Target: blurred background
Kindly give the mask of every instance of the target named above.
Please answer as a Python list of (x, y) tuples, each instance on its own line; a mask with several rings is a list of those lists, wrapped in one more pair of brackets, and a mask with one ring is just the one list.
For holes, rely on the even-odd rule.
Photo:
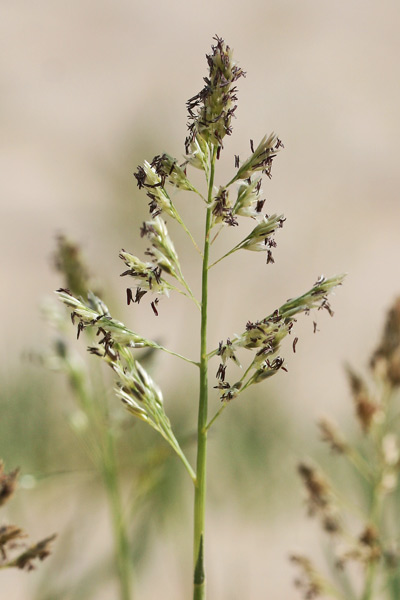
[[(294, 572), (286, 557), (291, 550), (319, 545), (306, 517), (295, 468), (298, 459), (320, 452), (314, 421), (326, 412), (345, 425), (352, 415), (343, 362), (364, 370), (379, 338), (385, 312), (400, 291), (400, 233), (398, 142), (400, 136), (399, 35), (400, 6), (397, 0), (350, 0), (345, 2), (249, 0), (245, 3), (223, 0), (194, 3), (156, 0), (150, 4), (131, 0), (66, 2), (3, 0), (0, 9), (0, 44), (1, 284), (0, 307), (2, 318), (0, 417), (0, 454), (8, 468), (22, 467), (21, 488), (2, 518), (19, 522), (35, 540), (58, 531), (54, 555), (33, 574), (2, 573), (3, 596), (12, 600), (88, 598), (117, 598), (115, 583), (104, 567), (111, 552), (104, 493), (88, 458), (67, 423), (74, 406), (66, 379), (26, 360), (28, 353), (44, 352), (53, 339), (39, 308), (63, 282), (52, 266), (56, 235), (62, 232), (78, 242), (114, 316), (141, 333), (191, 357), (196, 352), (198, 315), (184, 298), (163, 301), (158, 319), (146, 303), (127, 308), (118, 252), (123, 248), (140, 256), (144, 247), (137, 230), (148, 214), (146, 196), (137, 189), (133, 174), (138, 164), (164, 151), (181, 159), (186, 131), (186, 100), (201, 90), (207, 70), (205, 57), (216, 33), (226, 40), (247, 77), (239, 81), (239, 100), (233, 134), (226, 142), (216, 183), (223, 183), (233, 175), (234, 155), (247, 156), (250, 142), (274, 130), (286, 145), (273, 165), (273, 179), (263, 182), (267, 213), (284, 213), (288, 221), (277, 237), (275, 264), (266, 266), (263, 255), (236, 254), (212, 273), (210, 345), (242, 331), (247, 321), (263, 318), (286, 300), (307, 290), (320, 274), (348, 273), (345, 284), (332, 299), (335, 316), (317, 314), (319, 332), (313, 336), (312, 317), (299, 319), (295, 356), (289, 343), (282, 349), (289, 369), (227, 409), (210, 438), (208, 569), (210, 599), (235, 600), (240, 598), (286, 600), (299, 597), (292, 584)], [(175, 600), (191, 597), (191, 489), (172, 457), (132, 519), (137, 559), (136, 597)], [(173, 425), (190, 438), (196, 422), (195, 374), (192, 369), (160, 355), (151, 369), (163, 389)], [(124, 430), (120, 457), (124, 482), (147, 469), (141, 456), (162, 442), (137, 424)], [(199, 259), (179, 230), (170, 226), (181, 260), (195, 291), (199, 291)], [(185, 194), (176, 199), (180, 212), (198, 239), (203, 229), (201, 206)], [(231, 247), (228, 230), (220, 238), (216, 254)], [(219, 405), (213, 390), (210, 401), (212, 413)], [(84, 343), (74, 349), (84, 352)]]

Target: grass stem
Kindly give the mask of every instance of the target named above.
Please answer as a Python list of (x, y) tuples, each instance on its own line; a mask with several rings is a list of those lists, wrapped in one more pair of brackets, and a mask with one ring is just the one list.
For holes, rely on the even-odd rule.
[(210, 244), (210, 233), (212, 218), (212, 197), (216, 156), (216, 147), (214, 147), (211, 157), (210, 174), (208, 185), (208, 206), (206, 216), (202, 273), (202, 286), (200, 344), (200, 385), (197, 438), (197, 457), (194, 508), (194, 589), (193, 600), (204, 600), (206, 596), (206, 585), (204, 559), (205, 515), (206, 481), (207, 433), (208, 393), (208, 367), (207, 344), (208, 287), (208, 267)]

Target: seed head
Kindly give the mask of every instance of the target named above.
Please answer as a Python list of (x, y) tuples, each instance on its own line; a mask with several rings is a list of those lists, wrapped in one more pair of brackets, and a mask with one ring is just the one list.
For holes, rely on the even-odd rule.
[(165, 153), (163, 155), (154, 157), (151, 164), (155, 168), (156, 172), (161, 178), (164, 186), (166, 180), (167, 181), (176, 188), (183, 190), (196, 192), (196, 190), (189, 181), (186, 175), (186, 171), (178, 164), (177, 160)]
[(187, 163), (196, 168), (204, 171), (208, 177), (209, 169), (210, 155), (210, 151), (209, 147), (207, 143), (200, 135), (196, 134), (193, 138), (189, 137), (185, 142), (186, 150), (186, 157)]
[(122, 323), (111, 317), (106, 306), (93, 294), (89, 293), (87, 303), (80, 299), (74, 297), (69, 290), (61, 289), (55, 291), (60, 300), (69, 308), (73, 309), (71, 315), (73, 323), (79, 318), (77, 338), (85, 328), (94, 328), (98, 336), (103, 336), (97, 344), (104, 348), (104, 353), (100, 351), (99, 347), (91, 347), (89, 351), (103, 356), (109, 354), (109, 358), (113, 359), (112, 349), (115, 344), (119, 344), (123, 346), (140, 348), (141, 347), (156, 347), (154, 343), (142, 337), (129, 329)]
[(284, 147), (282, 143), (276, 135), (272, 133), (271, 135), (263, 137), (256, 149), (254, 151), (253, 140), (250, 141), (250, 145), (252, 153), (250, 157), (240, 166), (235, 176), (234, 181), (243, 179), (244, 180), (250, 178), (255, 172), (260, 171), (271, 178), (271, 171), (272, 163), (280, 147)]
[(340, 454), (346, 454), (349, 449), (347, 444), (342, 438), (337, 428), (330, 420), (326, 418), (321, 418), (318, 424), (321, 434), (322, 440), (328, 444), (333, 452)]
[(180, 266), (178, 256), (172, 241), (169, 235), (165, 221), (160, 216), (144, 223), (143, 224), (141, 230), (141, 237), (146, 236), (152, 244), (152, 248), (146, 252), (162, 270), (176, 278), (179, 278)]
[(379, 346), (374, 353), (371, 359), (371, 366), (377, 373), (382, 375), (392, 386), (400, 386), (400, 298), (397, 298), (387, 315), (385, 326), (381, 342)]
[(265, 252), (267, 253), (267, 263), (273, 263), (272, 253), (271, 249), (276, 247), (276, 243), (274, 239), (274, 235), (277, 229), (282, 228), (285, 220), (283, 215), (278, 216), (276, 214), (269, 217), (266, 215), (245, 239), (237, 245), (236, 250), (243, 249), (252, 251)]
[(221, 186), (218, 191), (215, 197), (212, 211), (213, 217), (213, 225), (222, 222), (232, 226), (238, 225), (237, 221), (233, 215), (232, 205), (229, 198), (229, 192), (226, 188)]
[(290, 559), (300, 570), (300, 576), (295, 580), (295, 584), (298, 589), (302, 591), (304, 600), (312, 600), (322, 596), (325, 590), (325, 587), (322, 578), (309, 558), (303, 555), (297, 554), (291, 554)]
[(51, 551), (51, 545), (57, 536), (54, 534), (46, 538), (33, 545), (22, 553), (8, 565), (10, 566), (29, 571), (33, 570), (35, 568), (34, 561), (38, 559), (42, 561), (50, 555)]
[(61, 273), (64, 277), (64, 283), (65, 287), (71, 290), (76, 296), (86, 296), (89, 290), (89, 285), (90, 281), (88, 271), (82, 257), (80, 247), (76, 244), (69, 240), (63, 235), (57, 236), (57, 247), (54, 256), (54, 265), (57, 271)]
[[(161, 263), (165, 271), (169, 272), (172, 270), (168, 259), (159, 251), (155, 249), (151, 251), (149, 249), (146, 253), (151, 256), (153, 260), (156, 264), (148, 262), (144, 262), (135, 256), (121, 249), (119, 256), (129, 268), (122, 273), (121, 276), (130, 276), (134, 278), (136, 285), (136, 291), (134, 295), (131, 288), (127, 288), (127, 304), (135, 303), (139, 304), (143, 296), (149, 292), (160, 296), (164, 295), (169, 296), (170, 285), (161, 275), (162, 270)], [(158, 303), (158, 297), (151, 303), (154, 312), (155, 303)], [(161, 264), (156, 261), (159, 260)]]
[(347, 374), (358, 420), (364, 433), (368, 433), (379, 411), (379, 407), (370, 397), (368, 389), (362, 378), (358, 375), (347, 365), (346, 370)]
[(185, 145), (187, 154), (191, 153), (194, 140), (199, 137), (218, 147), (218, 153), (223, 146), (223, 137), (232, 133), (231, 120), (237, 107), (235, 103), (237, 99), (235, 82), (246, 73), (233, 62), (231, 49), (227, 46), (222, 38), (214, 36), (216, 43), (212, 48), (212, 54), (206, 56), (209, 68), (209, 76), (204, 79), (205, 85), (200, 92), (188, 100), (187, 107), (189, 118), (188, 128), (189, 132)]
[(165, 177), (160, 175), (157, 171), (155, 166), (147, 161), (144, 161), (143, 167), (139, 166), (136, 173), (134, 173), (139, 189), (146, 188), (148, 197), (150, 198), (149, 206), (151, 215), (155, 217), (162, 212), (166, 213), (176, 219), (176, 213), (164, 186), (165, 182)]
[(248, 179), (240, 182), (238, 189), (237, 198), (234, 206), (231, 214), (258, 219), (261, 219), (261, 214), (265, 201), (260, 199), (261, 191), (261, 178), (255, 178), (254, 180)]
[(19, 472), (19, 468), (7, 473), (4, 472), (4, 465), (2, 461), (0, 461), (0, 506), (4, 505), (11, 497), (15, 490), (17, 484), (17, 480)]

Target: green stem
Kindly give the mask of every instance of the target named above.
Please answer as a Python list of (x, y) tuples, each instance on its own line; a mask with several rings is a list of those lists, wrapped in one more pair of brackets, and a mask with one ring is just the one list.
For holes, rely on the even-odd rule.
[(115, 453), (114, 437), (112, 432), (109, 428), (106, 433), (104, 452), (103, 476), (108, 498), (113, 526), (114, 542), (117, 569), (119, 577), (120, 593), (121, 600), (131, 600), (132, 596), (132, 565), (129, 542), (126, 531), (126, 527), (123, 516), (122, 501), (118, 479), (117, 463)]
[(179, 215), (178, 219), (177, 219), (180, 224), (184, 230), (185, 232), (189, 237), (191, 241), (197, 252), (201, 255), (201, 252), (193, 236), (190, 231), (187, 227)]
[(132, 600), (132, 579), (133, 567), (131, 560), (129, 542), (123, 517), (122, 504), (118, 479), (118, 468), (115, 453), (114, 437), (108, 422), (108, 412), (107, 407), (102, 401), (105, 397), (103, 382), (99, 369), (94, 376), (98, 387), (97, 393), (89, 393), (86, 387), (83, 375), (70, 361), (66, 359), (66, 367), (70, 382), (79, 401), (80, 406), (87, 416), (91, 425), (90, 430), (80, 437), (87, 442), (87, 450), (102, 476), (110, 510), (116, 561), (120, 590), (120, 600)]
[(155, 343), (153, 347), (156, 349), (160, 350), (169, 354), (173, 356), (177, 357), (186, 362), (192, 364), (199, 367), (199, 363), (188, 358), (165, 347), (161, 345)]
[[(385, 466), (379, 457), (380, 462), (378, 472), (375, 476), (375, 480), (372, 487), (371, 494), (372, 492), (371, 502), (368, 519), (369, 523), (375, 527), (377, 531), (380, 531), (380, 523), (383, 511), (384, 497), (381, 487), (381, 483)], [(375, 590), (378, 571), (378, 563), (377, 559), (370, 559), (366, 566), (365, 582), (361, 600), (372, 600), (375, 596), (374, 592)], [(377, 428), (374, 443), (377, 452), (377, 456), (380, 457), (380, 450), (382, 446), (382, 439), (384, 435), (386, 423), (384, 422)], [(382, 401), (383, 409), (387, 415), (387, 404), (389, 399), (385, 393)], [(374, 431), (370, 433), (373, 435)]]
[(197, 479), (196, 480), (196, 475), (192, 467), (188, 461), (185, 455), (176, 439), (172, 441), (165, 436), (164, 436), (170, 444), (182, 462), (191, 478), (194, 484), (196, 485)]
[(186, 281), (184, 277), (180, 267), (178, 266), (179, 275), (180, 277), (180, 281), (187, 291), (189, 295), (188, 297), (193, 300), (196, 305), (199, 309), (201, 308), (200, 304), (196, 298), (195, 298), (191, 289), (189, 285)]
[[(367, 564), (366, 569), (365, 583), (363, 592), (361, 600), (372, 600), (374, 597), (374, 589), (376, 580), (377, 570), (377, 559), (370, 559)], [(370, 520), (373, 525), (376, 525), (379, 519), (379, 515), (381, 507), (381, 503), (378, 494), (377, 489), (378, 485), (376, 485), (373, 491), (373, 495), (372, 504), (370, 515)]]
[(208, 282), (208, 269), (210, 242), (210, 234), (212, 215), (212, 195), (216, 156), (216, 146), (212, 151), (210, 170), (210, 177), (208, 183), (208, 205), (206, 217), (202, 275), (201, 325), (200, 374), (200, 386), (197, 439), (197, 454), (196, 481), (194, 505), (194, 587), (193, 600), (205, 600), (204, 540), (205, 520), (206, 476), (207, 434), (208, 390), (207, 326)]
[(181, 225), (185, 232), (189, 237), (195, 248), (197, 252), (201, 255), (201, 252), (193, 236), (188, 228), (183, 221), (180, 215), (172, 202), (172, 201), (165, 189), (164, 190), (164, 191), (171, 203), (171, 208), (178, 223)]
[(209, 268), (211, 268), (213, 267), (233, 253), (239, 249), (239, 247), (238, 245), (236, 246), (224, 255), (211, 264)]
[(225, 409), (227, 405), (227, 402), (224, 402), (220, 408), (215, 414), (214, 416), (209, 422), (206, 427), (206, 430), (208, 430), (222, 413)]

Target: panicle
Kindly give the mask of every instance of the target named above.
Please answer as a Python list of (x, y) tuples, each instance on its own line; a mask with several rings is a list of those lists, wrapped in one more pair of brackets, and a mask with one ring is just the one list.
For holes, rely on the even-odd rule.
[(371, 361), (371, 367), (377, 374), (386, 379), (391, 386), (396, 387), (400, 385), (400, 297), (395, 300), (393, 305), (388, 312), (381, 341), (378, 347), (373, 354)]
[[(180, 283), (187, 288), (186, 282), (183, 276), (179, 261), (178, 256), (173, 243), (169, 235), (165, 221), (159, 215), (154, 219), (144, 222), (141, 228), (141, 236), (148, 238), (151, 243), (151, 247), (147, 248), (145, 254), (151, 258), (152, 262), (144, 262), (135, 256), (123, 250), (119, 254), (120, 258), (124, 261), (128, 269), (120, 275), (133, 277), (136, 281), (136, 294), (133, 296), (131, 288), (127, 288), (127, 299), (128, 305), (132, 302), (139, 303), (142, 297), (148, 292), (152, 292), (153, 294), (169, 296), (169, 291), (174, 287), (162, 277), (162, 273), (172, 276)], [(152, 302), (153, 311), (157, 314), (156, 303), (158, 303), (158, 298)]]
[(206, 141), (199, 135), (195, 133), (194, 137), (189, 137), (186, 141), (186, 159), (187, 163), (193, 167), (204, 171), (208, 179), (209, 172), (210, 160), (210, 149)]
[(178, 256), (173, 243), (169, 235), (165, 221), (159, 216), (154, 219), (143, 223), (141, 230), (141, 237), (146, 236), (152, 244), (152, 250), (147, 250), (146, 254), (152, 257), (154, 262), (164, 271), (175, 278), (179, 278), (180, 266)]
[(136, 294), (133, 298), (132, 293), (127, 292), (128, 305), (132, 302), (139, 303), (142, 297), (148, 292), (159, 295), (169, 295), (170, 286), (161, 275), (162, 268), (157, 264), (142, 261), (137, 257), (129, 253), (122, 249), (119, 256), (124, 262), (128, 269), (121, 273), (121, 277), (126, 276), (133, 277), (136, 281)]
[(288, 317), (301, 312), (305, 312), (307, 313), (312, 309), (326, 309), (330, 315), (333, 316), (333, 312), (327, 299), (328, 294), (332, 292), (334, 288), (342, 284), (345, 275), (341, 275), (328, 279), (321, 275), (310, 290), (301, 296), (287, 301), (279, 310), (283, 316)]
[(64, 275), (65, 287), (72, 291), (76, 296), (86, 296), (89, 290), (90, 279), (88, 271), (81, 255), (81, 251), (79, 246), (65, 237), (64, 235), (57, 236), (57, 247), (54, 256), (54, 265), (57, 271)]
[(245, 180), (251, 177), (255, 172), (260, 171), (271, 178), (271, 169), (273, 160), (279, 150), (283, 145), (280, 139), (273, 133), (268, 136), (264, 136), (255, 150), (254, 149), (252, 139), (250, 143), (252, 153), (248, 159), (239, 167), (233, 181), (241, 180)]
[(81, 299), (74, 297), (70, 291), (65, 289), (60, 289), (55, 292), (59, 298), (68, 308), (72, 309), (71, 317), (73, 324), (78, 319), (77, 335), (78, 339), (83, 330), (87, 328), (93, 328), (97, 331), (97, 335), (101, 335), (104, 337), (99, 341), (99, 345), (104, 347), (104, 354), (113, 358), (113, 347), (117, 344), (129, 347), (141, 348), (142, 347), (157, 347), (157, 344), (146, 339), (130, 330), (122, 323), (111, 317), (107, 308), (94, 294), (89, 293), (87, 304)]
[(331, 420), (327, 418), (321, 418), (318, 423), (321, 435), (321, 439), (329, 445), (332, 451), (338, 454), (345, 454), (349, 452), (349, 448), (347, 443), (343, 439), (340, 433), (337, 428)]
[(346, 371), (352, 395), (357, 417), (361, 427), (364, 433), (368, 433), (374, 421), (379, 414), (379, 406), (371, 398), (367, 387), (362, 378), (358, 375), (347, 365)]
[(179, 445), (172, 431), (170, 422), (164, 410), (163, 397), (160, 389), (148, 373), (138, 361), (134, 359), (130, 351), (123, 347), (119, 352), (117, 358), (110, 364), (117, 377), (117, 383), (116, 394), (122, 401), (129, 412), (148, 424), (162, 435), (171, 445), (176, 451), (180, 451)]
[(276, 243), (274, 239), (274, 235), (277, 229), (282, 228), (285, 220), (284, 215), (275, 215), (263, 217), (262, 221), (256, 226), (244, 240), (237, 245), (236, 250), (243, 249), (251, 251), (267, 251), (267, 263), (273, 263), (272, 251), (271, 249), (276, 247)]
[[(218, 350), (214, 353), (222, 359), (217, 372), (217, 378), (224, 382), (228, 359), (239, 365), (239, 361), (237, 357), (237, 352), (240, 348), (255, 351), (255, 355), (246, 373), (252, 372), (249, 378), (238, 390), (243, 391), (250, 385), (260, 382), (274, 375), (280, 370), (286, 371), (283, 358), (278, 355), (282, 341), (290, 333), (296, 321), (295, 315), (302, 312), (308, 313), (312, 308), (326, 308), (331, 316), (333, 313), (328, 303), (327, 296), (336, 286), (341, 284), (343, 276), (327, 279), (320, 277), (311, 289), (300, 297), (290, 300), (264, 319), (259, 321), (248, 321), (244, 332), (224, 342), (220, 342)], [(298, 338), (293, 341), (294, 352)]]
[(151, 164), (155, 169), (156, 173), (159, 175), (164, 186), (166, 180), (175, 187), (182, 190), (197, 192), (197, 191), (187, 178), (185, 169), (178, 164), (177, 160), (166, 153), (162, 155), (155, 156)]
[(357, 562), (364, 567), (370, 566), (378, 561), (382, 556), (382, 543), (379, 537), (377, 529), (371, 524), (367, 524), (359, 536), (355, 539), (351, 541), (347, 545), (339, 554), (337, 558), (337, 563), (339, 568), (343, 569), (349, 561)]
[(220, 186), (215, 196), (212, 209), (213, 219), (212, 225), (214, 225), (223, 222), (229, 225), (233, 226), (238, 225), (237, 220), (233, 217), (232, 205), (229, 198), (229, 192), (224, 186)]
[(231, 49), (227, 46), (222, 38), (214, 36), (216, 43), (212, 48), (212, 54), (206, 56), (209, 68), (209, 76), (204, 79), (205, 85), (200, 92), (188, 100), (187, 107), (189, 118), (188, 128), (189, 132), (185, 145), (187, 154), (191, 153), (193, 143), (196, 138), (203, 138), (207, 143), (212, 144), (218, 148), (218, 156), (223, 144), (223, 138), (232, 133), (231, 120), (237, 107), (236, 103), (237, 99), (235, 82), (246, 73), (233, 61)]
[(312, 465), (303, 462), (298, 465), (298, 471), (304, 485), (307, 495), (307, 501), (308, 511), (310, 516), (318, 515), (321, 519), (324, 530), (330, 533), (338, 533), (341, 529), (338, 514), (338, 510), (334, 503), (331, 488), (328, 482), (319, 470)]
[(0, 459), (0, 506), (4, 505), (11, 497), (15, 490), (17, 484), (17, 480), (19, 473), (19, 469), (16, 469), (8, 473), (4, 472), (4, 464)]
[(325, 591), (325, 586), (322, 578), (310, 559), (304, 555), (296, 554), (291, 554), (290, 559), (300, 570), (300, 576), (296, 578), (295, 583), (296, 587), (303, 593), (304, 600), (313, 600), (316, 598), (322, 597)]
[(129, 366), (121, 364), (121, 361), (116, 361), (111, 365), (117, 377), (117, 384), (116, 393), (126, 406), (127, 410), (142, 420), (146, 421), (154, 427), (156, 423), (155, 409), (162, 410), (163, 401), (161, 391), (149, 375), (140, 364), (138, 361), (128, 360)]
[(38, 542), (30, 547), (15, 558), (8, 566), (15, 567), (22, 570), (32, 571), (35, 568), (34, 561), (38, 559), (38, 560), (42, 561), (51, 554), (51, 543), (56, 539), (56, 534), (54, 534)]
[(237, 397), (239, 393), (242, 386), (242, 382), (238, 382), (231, 386), (228, 382), (220, 381), (217, 386), (213, 386), (217, 389), (220, 389), (222, 392), (220, 398), (222, 402), (228, 402), (232, 400)]
[(164, 411), (162, 392), (139, 362), (134, 359), (131, 349), (140, 347), (161, 348), (158, 344), (146, 339), (131, 331), (118, 321), (112, 318), (109, 314), (97, 313), (92, 306), (96, 304), (96, 299), (91, 299), (91, 308), (84, 304), (82, 300), (76, 298), (67, 290), (57, 290), (57, 295), (68, 307), (73, 309), (72, 319), (79, 318), (78, 329), (78, 336), (83, 329), (94, 327), (101, 339), (87, 348), (90, 353), (103, 359), (114, 371), (117, 381), (117, 394), (130, 412), (150, 425), (164, 437), (178, 453), (181, 451), (172, 431), (169, 421)]
[(139, 165), (136, 173), (134, 173), (139, 189), (144, 188), (147, 190), (147, 195), (150, 199), (149, 207), (151, 215), (155, 217), (162, 212), (164, 212), (173, 218), (176, 218), (176, 212), (169, 196), (164, 187), (165, 182), (165, 178), (158, 173), (154, 164), (147, 161), (144, 161), (143, 167)]
[(261, 213), (265, 201), (260, 199), (261, 191), (261, 178), (256, 178), (252, 180), (250, 178), (240, 182), (238, 189), (237, 198), (234, 206), (232, 210), (233, 215), (248, 217), (259, 219), (261, 217)]

